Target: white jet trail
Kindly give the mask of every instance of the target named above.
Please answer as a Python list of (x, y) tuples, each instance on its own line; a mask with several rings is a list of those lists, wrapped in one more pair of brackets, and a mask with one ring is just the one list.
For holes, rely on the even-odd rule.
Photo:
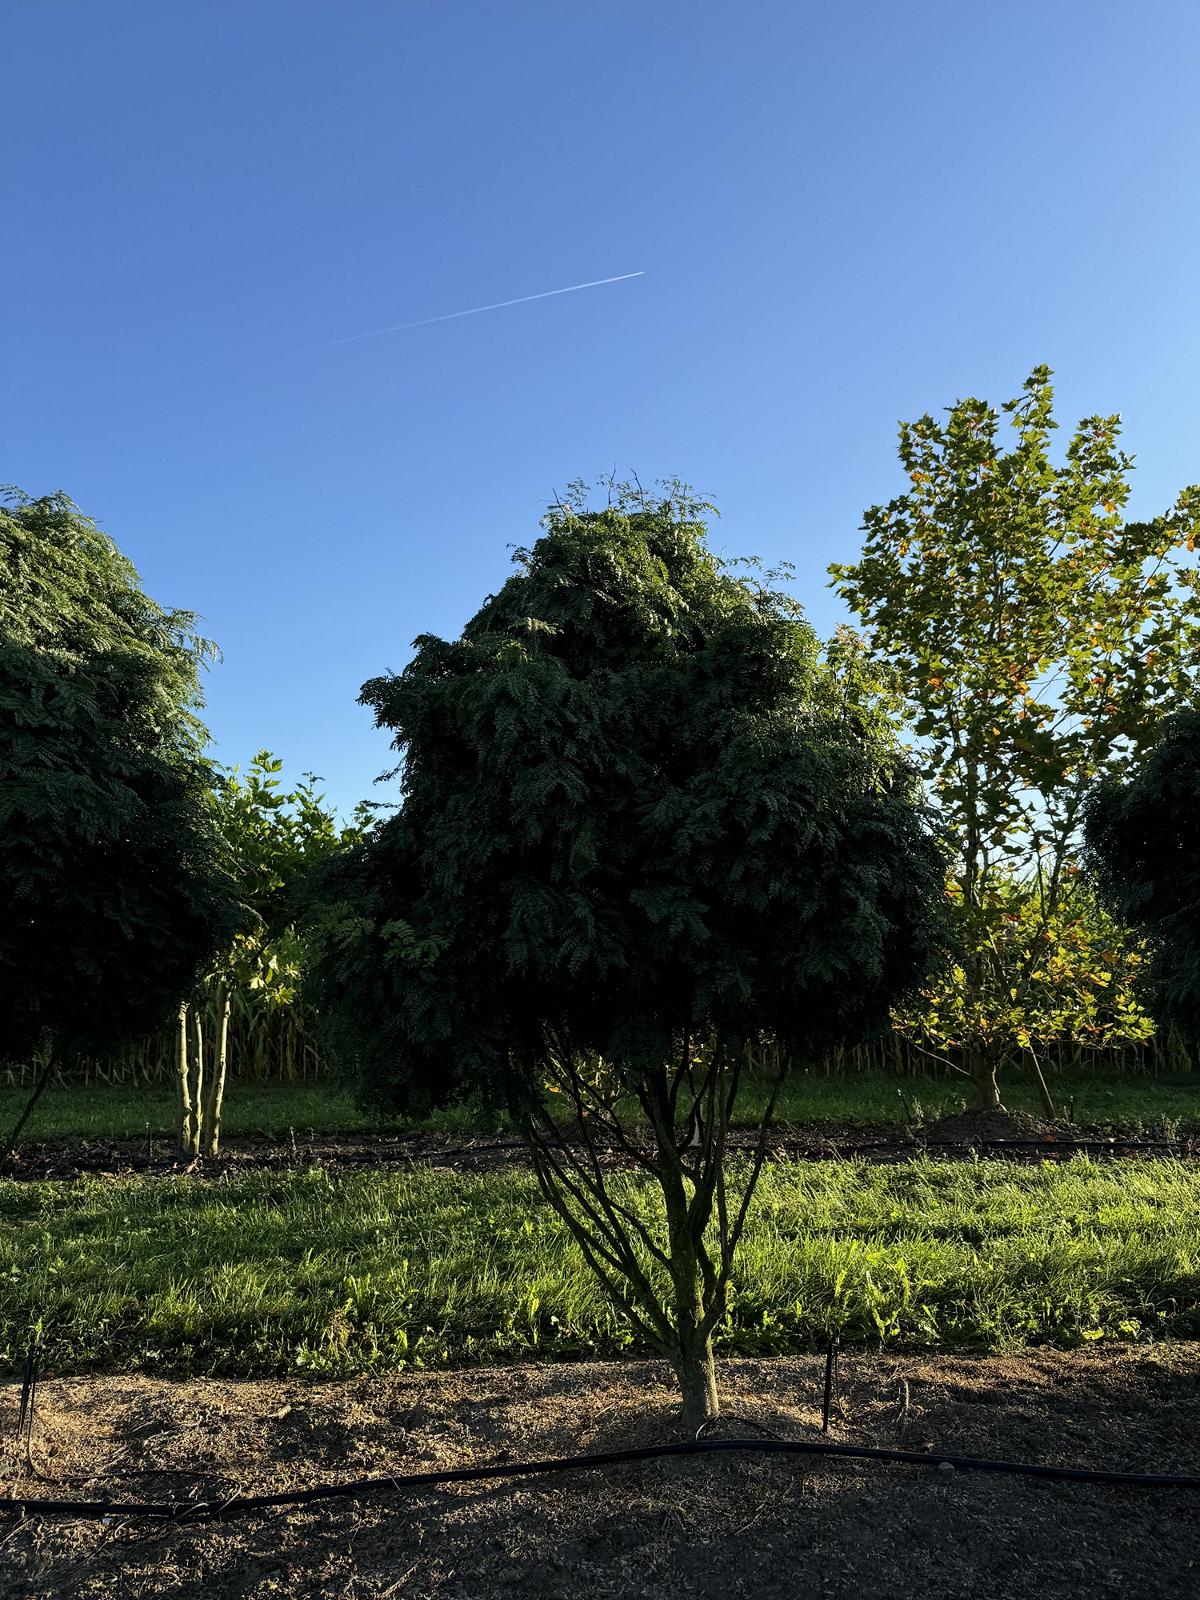
[(586, 282), (494, 303), (391, 326), (300, 348), (296, 353), (337, 346), (473, 315), (632, 279), (645, 275), (645, 269), (638, 271)]

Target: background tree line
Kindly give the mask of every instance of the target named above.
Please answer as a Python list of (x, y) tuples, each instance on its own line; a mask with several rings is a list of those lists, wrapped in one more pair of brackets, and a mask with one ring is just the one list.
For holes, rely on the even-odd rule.
[[(958, 959), (931, 990), (895, 1018), (895, 1038), (839, 1052), (837, 1069), (960, 1070), (972, 1076), (980, 1104), (998, 1104), (1004, 1067), (1030, 1072), (1053, 1111), (1041, 1066), (1109, 1054), (1139, 1065), (1175, 1064), (1190, 1053), (1191, 1036), (1178, 1019), (1169, 1038), (1157, 1027), (1143, 939), (1082, 871), (1081, 826), (1089, 794), (1128, 771), (1157, 738), (1165, 715), (1192, 697), (1198, 620), (1194, 551), (1200, 492), (1186, 489), (1168, 513), (1148, 522), (1125, 522), (1133, 462), (1119, 447), (1119, 418), (1091, 417), (1080, 423), (1056, 465), (1050, 373), (1042, 367), (1000, 412), (975, 399), (900, 427), (900, 462), (909, 486), (890, 503), (867, 510), (861, 559), (830, 568), (835, 586), (859, 617), (861, 633), (842, 628), (827, 650), (829, 661), (904, 733), (955, 856), (948, 887), (956, 908)], [(17, 639), (30, 640), (38, 594), (55, 595), (59, 637), (42, 639), (42, 665), (69, 629), (86, 582), (100, 576), (100, 595), (118, 571), (125, 605), (140, 608), (141, 662), (157, 661), (191, 745), (192, 775), (206, 785), (243, 925), (189, 997), (191, 1033), (201, 1022), (201, 1052), (219, 1076), (222, 1031), (236, 1076), (290, 1079), (325, 1070), (312, 1010), (303, 993), (304, 947), (286, 893), (306, 865), (361, 837), (371, 821), (365, 806), (342, 828), (310, 778), (285, 792), (274, 757), (260, 751), (243, 775), (203, 761), (196, 666), (213, 653), (184, 613), (159, 614), (111, 543), (60, 495), (39, 503), (17, 498), (7, 517), (6, 647), (10, 674), (18, 677)], [(179, 1072), (179, 1031), (174, 1017), (136, 1037), (97, 1029), (93, 1048), (60, 1052), (62, 1068), (121, 1082)], [(19, 718), (10, 687), (13, 773), (35, 732)], [(36, 1053), (26, 1036), (6, 1053), (24, 1081)], [(43, 572), (36, 588), (28, 583), (33, 541)], [(102, 621), (90, 648), (107, 648)], [(6, 804), (15, 808), (22, 789), (14, 781)]]

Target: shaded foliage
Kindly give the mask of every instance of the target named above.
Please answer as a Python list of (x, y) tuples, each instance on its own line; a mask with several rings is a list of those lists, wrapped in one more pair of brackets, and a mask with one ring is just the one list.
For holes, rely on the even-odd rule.
[(1085, 818), (1086, 859), (1101, 893), (1118, 916), (1145, 937), (1151, 960), (1147, 1002), (1162, 1022), (1171, 1024), (1193, 1044), (1200, 1039), (1200, 828), (1200, 711), (1189, 708), (1169, 717), (1157, 742), (1132, 774), (1100, 784), (1090, 799)]
[(33, 501), (14, 494), (0, 513), (0, 884), (4, 913), (0, 921), (0, 1054), (19, 1061), (50, 1044), (60, 1055), (99, 1048), (152, 1027), (167, 1014), (237, 923), (225, 852), (216, 823), (199, 709), (197, 664), (206, 652), (189, 613), (163, 610), (142, 592), (135, 570), (110, 540), (62, 494)]
[(343, 861), (328, 885), (320, 981), (342, 1044), (375, 1096), (392, 1104), (440, 1102), (483, 1086), (500, 1096), (539, 1082), (549, 1032), (633, 1071), (661, 1069), (693, 1037), (718, 1030), (742, 1039), (767, 1031), (803, 1054), (886, 1026), (890, 1005), (925, 973), (936, 945), (942, 864), (917, 805), (912, 776), (867, 709), (846, 695), (791, 600), (728, 572), (706, 549), (700, 506), (682, 495), (589, 511), (577, 503), (554, 508), (535, 550), (518, 552), (519, 570), (452, 642), (424, 635), (407, 670), (370, 681), (361, 696), (395, 737), (404, 805)]

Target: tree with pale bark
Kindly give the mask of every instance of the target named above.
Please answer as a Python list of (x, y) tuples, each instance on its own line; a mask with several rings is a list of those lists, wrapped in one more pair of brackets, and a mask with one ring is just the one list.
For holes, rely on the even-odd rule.
[(226, 1089), (229, 1079), (231, 1014), (236, 1039), (253, 1033), (269, 1018), (277, 1027), (281, 1018), (301, 1012), (306, 951), (304, 938), (295, 925), (294, 889), (305, 873), (361, 837), (371, 812), (361, 805), (349, 824), (342, 824), (317, 787), (319, 780), (310, 772), (291, 790), (283, 786), (283, 760), (262, 749), (243, 771), (236, 767), (218, 773), (214, 784), (217, 815), (243, 923), (232, 941), (217, 954), (194, 991), (179, 1004), (177, 1056), (180, 1146), (188, 1154), (215, 1156), (219, 1153)]

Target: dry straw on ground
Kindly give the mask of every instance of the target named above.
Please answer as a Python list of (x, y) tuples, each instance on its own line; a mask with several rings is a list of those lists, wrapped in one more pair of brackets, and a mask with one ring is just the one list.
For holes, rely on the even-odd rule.
[[(377, 1600), (404, 1595), (486, 1600), (494, 1596), (716, 1597), (1026, 1600), (1183, 1597), (1200, 1593), (1200, 1505), (1197, 1496), (833, 1462), (717, 1458), (658, 1462), (556, 1478), (437, 1489), (409, 1498), (389, 1494), (223, 1525), (0, 1523), (0, 1596), (5, 1600), (97, 1599), (260, 1600), (276, 1596)], [(657, 1442), (676, 1434), (669, 1374), (650, 1363), (476, 1370), (323, 1384), (108, 1378), (49, 1380), (41, 1391), (32, 1451), (39, 1481), (19, 1475), (15, 1453), (4, 1468), (7, 1486), (50, 1496), (203, 1497), (356, 1477)], [(847, 1357), (837, 1439), (1152, 1472), (1200, 1470), (1200, 1349), (1182, 1346), (984, 1358)], [(728, 1410), (791, 1436), (814, 1437), (819, 1418), (822, 1362), (805, 1358), (724, 1363)], [(11, 1385), (0, 1400), (0, 1435), (12, 1436), (17, 1394)], [(731, 1418), (727, 1431), (753, 1431)]]

